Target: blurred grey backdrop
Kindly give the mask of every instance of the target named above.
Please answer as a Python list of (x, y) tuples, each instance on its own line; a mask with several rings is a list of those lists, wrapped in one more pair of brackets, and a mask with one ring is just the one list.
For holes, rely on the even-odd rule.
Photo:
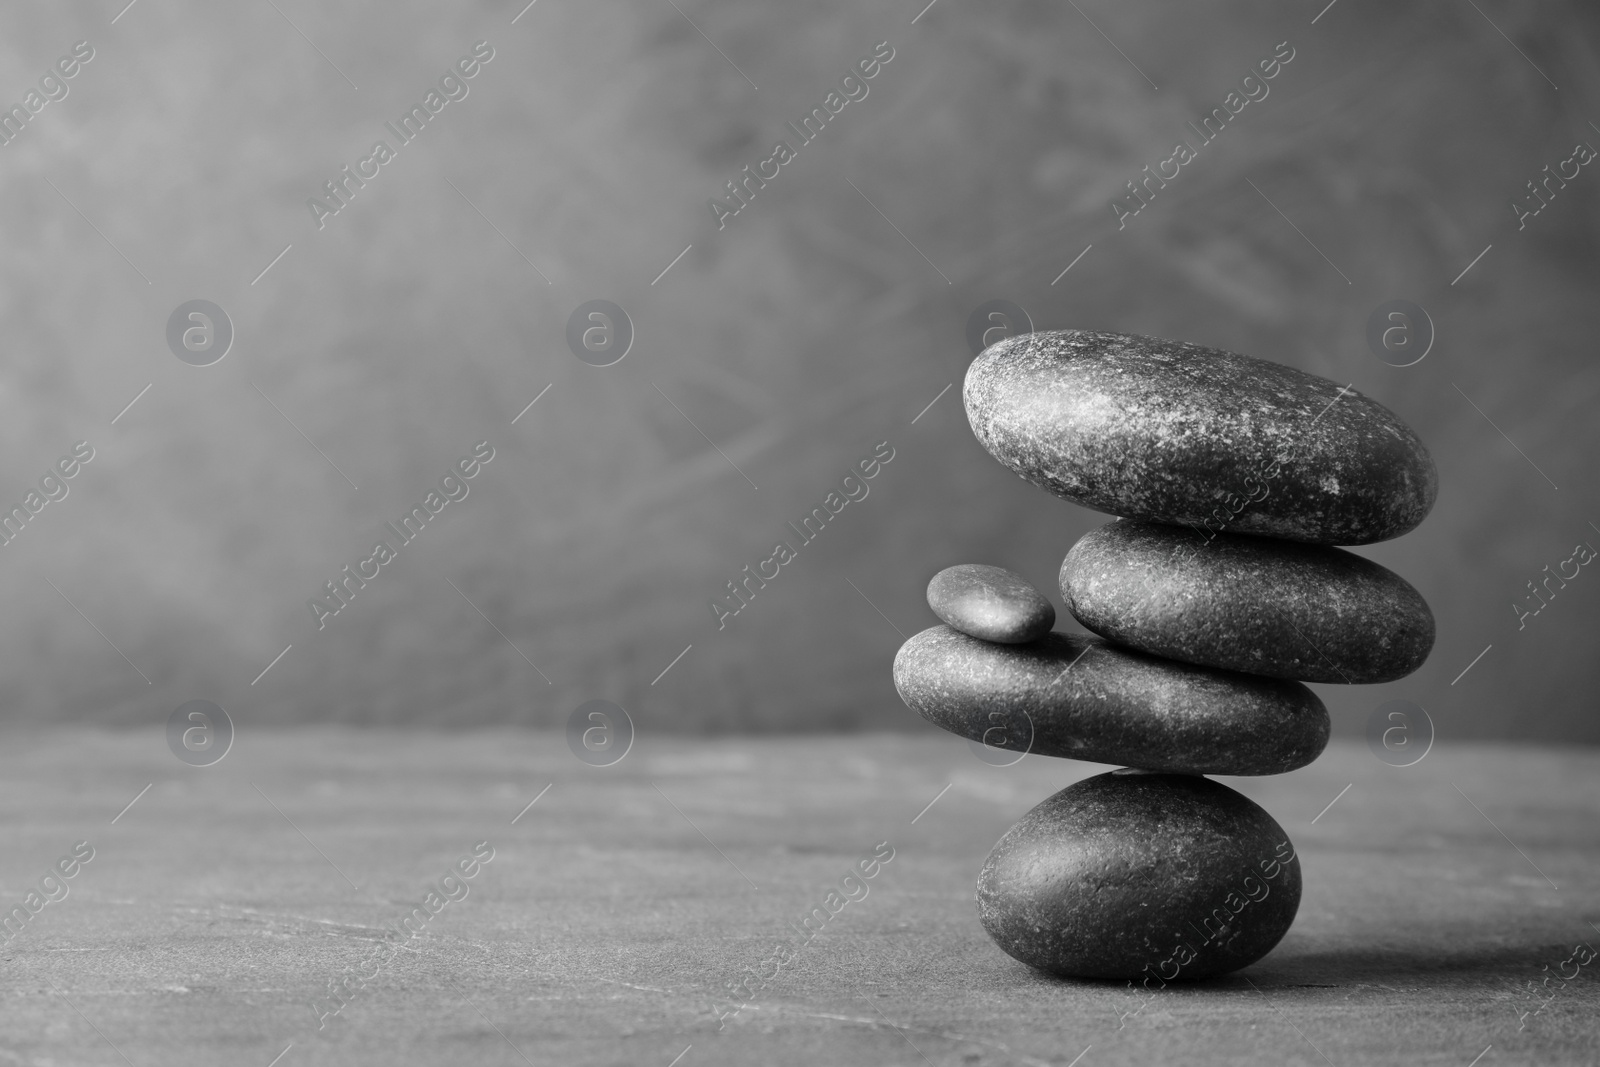
[[(1410, 421), (1435, 452), (1443, 485), (1432, 517), (1408, 537), (1362, 550), (1419, 587), (1441, 624), (1432, 661), (1412, 678), (1375, 688), (1317, 687), (1347, 735), (1384, 699), (1415, 699), (1448, 737), (1598, 741), (1600, 581), (1585, 572), (1519, 632), (1513, 603), (1584, 540), (1600, 547), (1594, 486), (1597, 174), (1587, 168), (1520, 231), (1509, 203), (1581, 141), (1599, 144), (1594, 6), (1570, 2), (1042, 2), (549, 0), (454, 4), (73, 0), (0, 15), (0, 99), (15, 103), (80, 39), (95, 56), (0, 154), (6, 354), (0, 374), (0, 500), (10, 506), (80, 439), (95, 457), (0, 555), (0, 717), (21, 725), (77, 720), (158, 728), (187, 699), (215, 699), (243, 730), (281, 722), (561, 724), (584, 699), (616, 700), (644, 731), (925, 728), (895, 697), (889, 667), (902, 636), (932, 624), (922, 591), (936, 569), (966, 560), (1012, 566), (1053, 596), (1059, 557), (1102, 517), (1045, 496), (991, 461), (968, 431), (959, 398), (968, 314), (991, 297), (1020, 303), (1036, 324), (1153, 334), (1239, 350), (1352, 384)], [(497, 453), (470, 488), (320, 631), (307, 604), (482, 439)], [(827, 530), (720, 632), (708, 605), (882, 440), (895, 457)], [(869, 88), (719, 232), (707, 204), (884, 41), (895, 51)], [(306, 205), (481, 40), (494, 59), (320, 231)], [(1182, 174), (1120, 232), (1108, 205), (1285, 40), (1295, 58)], [(1367, 350), (1367, 314), (1395, 297), (1426, 307), (1438, 338), (1421, 364), (1394, 369)], [(597, 297), (625, 307), (637, 333), (627, 358), (605, 369), (579, 362), (564, 341), (568, 314)], [(200, 369), (175, 359), (164, 335), (173, 308), (198, 297), (224, 307), (237, 333), (226, 359)]]

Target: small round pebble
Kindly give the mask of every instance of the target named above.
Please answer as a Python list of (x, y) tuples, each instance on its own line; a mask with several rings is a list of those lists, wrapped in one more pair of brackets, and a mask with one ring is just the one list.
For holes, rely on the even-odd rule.
[(1191, 529), (1120, 519), (1084, 535), (1067, 554), (1060, 569), (1060, 588), (1070, 611), (1086, 628), (1117, 643), (1171, 659), (1267, 676), (1325, 683), (1380, 683), (1401, 678), (1423, 665), (1434, 643), (1435, 621), (1425, 600), (1408, 582), (1379, 564), (1340, 549), (1223, 532), (1207, 539)]
[(1301, 895), (1301, 873), (1294, 847), (1279, 824), (1258, 805), (1226, 786), (1199, 776), (1122, 770), (1091, 777), (1063, 789), (1034, 808), (1004, 835), (985, 863), (978, 880), (977, 903), (983, 927), (1005, 952), (1034, 968), (1065, 977), (1136, 981), (1151, 991), (1169, 982), (1203, 978), (1243, 968), (1267, 954), (1291, 927)]
[(1055, 610), (1051, 603), (1022, 577), (1004, 568), (978, 564), (962, 564), (940, 571), (927, 586), (927, 602), (938, 617), (957, 631), (982, 640), (1006, 644), (1018, 644), (1036, 640), (1050, 632), (1055, 620)]
[(1346, 386), (1280, 364), (1192, 344), (1126, 335), (1067, 330), (1038, 332), (1007, 338), (985, 349), (968, 368), (963, 399), (971, 427), (988, 452), (1022, 477), (1071, 502), (1114, 515), (1331, 545), (1361, 545), (1400, 536), (1420, 523), (1434, 504), (1438, 485), (1436, 466), (1420, 438), (1392, 411)]
[(899, 650), (893, 667), (895, 687), (905, 703), (927, 720), (955, 734), (998, 749), (1161, 770), (1246, 776), (1284, 773), (1309, 764), (1325, 749), (1331, 728), (1328, 712), (1316, 695), (1300, 683), (1183, 664), (1112, 645), (1095, 636), (1054, 632), (1026, 645), (1002, 645), (976, 639), (941, 624), (913, 636)]

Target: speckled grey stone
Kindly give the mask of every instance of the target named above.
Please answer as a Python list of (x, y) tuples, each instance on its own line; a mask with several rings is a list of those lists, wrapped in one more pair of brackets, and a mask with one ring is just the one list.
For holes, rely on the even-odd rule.
[(1167, 982), (1202, 978), (1242, 968), (1266, 955), (1292, 925), (1301, 895), (1301, 873), (1292, 843), (1274, 819), (1255, 803), (1224, 785), (1198, 776), (1117, 771), (1080, 781), (1046, 799), (1006, 833), (988, 857), (978, 879), (977, 903), (983, 925), (1002, 950), (1024, 963), (1060, 976), (1137, 981), (1152, 992)]
[(1002, 749), (1160, 770), (1237, 775), (1279, 774), (1306, 765), (1324, 750), (1329, 734), (1329, 715), (1318, 697), (1299, 683), (1182, 664), (1115, 647), (1094, 636), (1056, 633), (1026, 645), (997, 645), (937, 625), (912, 637), (900, 648), (894, 663), (894, 684), (905, 703), (931, 722), (961, 736)]
[(1338, 384), (1279, 364), (1185, 343), (1106, 333), (1051, 331), (1009, 337), (984, 350), (966, 372), (964, 397), (971, 428), (987, 450), (1019, 475), (1065, 499), (1109, 514), (1323, 544), (1366, 544), (1398, 536), (1420, 524), (1437, 496), (1437, 470), (1421, 439), (1384, 406)]
[(993, 642), (1012, 644), (1034, 641), (1050, 632), (1055, 620), (1055, 609), (1049, 601), (1021, 576), (999, 567), (977, 564), (961, 564), (941, 571), (929, 582), (926, 598), (933, 611), (952, 628), (970, 636)]
[(1226, 533), (1207, 541), (1191, 529), (1120, 519), (1084, 535), (1064, 557), (1059, 586), (1072, 614), (1087, 628), (1116, 643), (1171, 659), (1267, 676), (1330, 683), (1376, 683), (1401, 678), (1421, 666), (1433, 646), (1436, 624), (1425, 600), (1409, 583), (1380, 565), (1341, 549)]

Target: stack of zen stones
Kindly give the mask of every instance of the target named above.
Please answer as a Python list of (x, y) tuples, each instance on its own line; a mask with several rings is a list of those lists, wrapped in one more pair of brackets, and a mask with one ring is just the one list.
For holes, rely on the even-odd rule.
[(967, 372), (964, 394), (969, 423), (984, 448), (1021, 477), (1070, 502), (1121, 517), (1081, 538), (1059, 570), (1062, 596), (1074, 617), (1097, 636), (1051, 632), (1055, 609), (1020, 577), (999, 568), (966, 564), (939, 573), (927, 588), (930, 605), (944, 622), (907, 640), (894, 661), (895, 686), (906, 703), (932, 723), (989, 747), (1124, 766), (1066, 787), (1033, 809), (1001, 838), (980, 871), (977, 894), (981, 921), (1001, 949), (1029, 965), (1064, 976), (1162, 983), (1228, 972), (1262, 958), (1290, 928), (1302, 891), (1294, 847), (1279, 824), (1253, 801), (1204, 775), (1266, 776), (1302, 768), (1322, 753), (1331, 728), (1325, 706), (1302, 682), (1373, 683), (1401, 678), (1422, 664), (1435, 640), (1432, 613), (1418, 592), (1397, 574), (1334, 546), (1368, 544), (1399, 536), (1421, 523), (1437, 496), (1437, 471), (1422, 441), (1388, 409), (1348, 388), (1284, 366), (1188, 343), (1062, 330), (1011, 337), (985, 350)]

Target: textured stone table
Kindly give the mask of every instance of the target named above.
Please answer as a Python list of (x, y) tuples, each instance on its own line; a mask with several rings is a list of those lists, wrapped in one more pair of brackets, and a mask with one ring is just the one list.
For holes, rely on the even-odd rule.
[[(1274, 779), (1227, 779), (1272, 812), (1299, 844), (1307, 891), (1294, 929), (1266, 960), (1235, 975), (1142, 998), (1125, 987), (1047, 980), (1005, 957), (982, 933), (973, 906), (974, 877), (991, 844), (1038, 799), (1099, 767), (1031, 757), (1008, 769), (986, 766), (957, 739), (936, 735), (697, 740), (642, 735), (622, 763), (602, 770), (579, 763), (555, 734), (308, 731), (257, 734), (244, 725), (228, 758), (206, 770), (180, 765), (157, 732), (10, 734), (0, 757), (0, 899), (7, 910), (80, 838), (92, 842), (96, 857), (0, 951), (0, 1061), (9, 1064), (271, 1064), (391, 1064), (673, 1064), (920, 1064), (1434, 1064), (1505, 1063), (1590, 1064), (1600, 1060), (1600, 959), (1579, 971), (1536, 1017), (1526, 985), (1556, 971), (1578, 941), (1600, 944), (1600, 751), (1437, 746), (1417, 767), (1390, 769), (1357, 744), (1336, 744), (1312, 767)], [(495, 860), (319, 1033), (310, 1003), (480, 839), (495, 846)], [(760, 963), (860, 856), (887, 839), (896, 856), (720, 1034), (711, 1006), (723, 982)]]

